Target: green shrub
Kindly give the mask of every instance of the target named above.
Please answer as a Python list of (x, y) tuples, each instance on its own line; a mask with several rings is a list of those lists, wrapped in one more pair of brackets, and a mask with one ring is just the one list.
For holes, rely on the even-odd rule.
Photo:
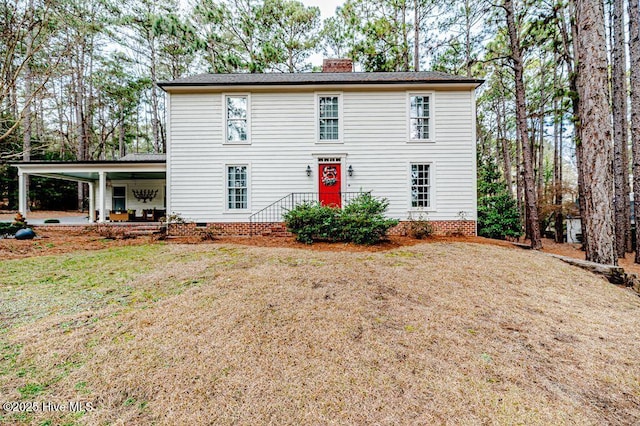
[(0, 237), (13, 236), (17, 231), (21, 229), (26, 228), (26, 222), (16, 222), (12, 223), (4, 222), (0, 222)]
[(340, 210), (322, 205), (316, 202), (312, 203), (306, 202), (297, 206), (284, 215), (285, 222), (288, 230), (296, 235), (298, 241), (310, 244), (315, 240), (337, 241), (340, 240), (340, 231), (339, 218)]
[(489, 238), (502, 239), (506, 237), (519, 237), (523, 233), (516, 201), (510, 194), (494, 159), (490, 157), (483, 158), (479, 155), (478, 160), (478, 235)]
[(338, 241), (353, 242), (357, 244), (376, 244), (384, 238), (389, 228), (397, 225), (398, 221), (393, 219), (388, 219), (383, 215), (389, 203), (385, 200), (379, 200), (373, 197), (368, 193), (362, 193), (342, 209), (338, 209), (320, 205), (319, 203), (302, 203), (284, 215), (285, 222), (289, 231), (296, 235), (296, 240), (309, 244), (319, 240), (326, 241)]
[(508, 193), (504, 192), (496, 195), (489, 195), (482, 197), (478, 200), (478, 235), (485, 237), (497, 239), (503, 239), (506, 237), (520, 237), (522, 234), (522, 228), (516, 202)]
[(357, 244), (376, 244), (385, 238), (388, 230), (398, 224), (398, 220), (385, 218), (384, 213), (389, 205), (386, 199), (377, 199), (369, 193), (363, 193), (354, 199), (341, 211), (340, 220), (344, 240), (353, 242)]
[(55, 219), (48, 219), (44, 220), (44, 223), (47, 224), (56, 224), (61, 222), (59, 221), (61, 220), (53, 218)]

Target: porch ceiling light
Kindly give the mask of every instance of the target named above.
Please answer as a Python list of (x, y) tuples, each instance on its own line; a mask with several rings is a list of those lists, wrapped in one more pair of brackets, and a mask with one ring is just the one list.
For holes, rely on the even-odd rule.
[(306, 173), (308, 177), (310, 177), (312, 172), (312, 170), (310, 166), (308, 165), (306, 169)]

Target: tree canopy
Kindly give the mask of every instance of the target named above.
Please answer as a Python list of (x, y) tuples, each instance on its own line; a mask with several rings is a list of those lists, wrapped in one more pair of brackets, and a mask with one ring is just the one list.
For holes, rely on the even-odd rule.
[[(203, 72), (300, 72), (313, 70), (313, 55), (352, 58), (358, 71), (404, 71), (435, 70), (487, 80), (478, 92), (477, 148), (481, 158), (492, 158), (504, 184), (504, 194), (515, 201), (524, 230), (538, 248), (540, 234), (551, 232), (562, 241), (562, 216), (580, 205), (584, 215), (595, 215), (584, 206), (594, 190), (592, 176), (613, 182), (613, 172), (593, 165), (615, 163), (616, 191), (608, 196), (615, 207), (616, 250), (618, 257), (630, 249), (629, 184), (629, 138), (637, 149), (634, 164), (639, 164), (640, 140), (640, 117), (633, 105), (639, 102), (637, 70), (625, 62), (639, 63), (638, 5), (620, 0), (604, 3), (593, 0), (473, 2), (469, 0), (346, 0), (329, 19), (321, 20), (319, 9), (295, 0), (196, 0), (190, 3), (173, 0), (101, 0), (90, 2), (75, 0), (8, 0), (0, 3), (0, 202), (15, 206), (15, 185), (7, 161), (50, 158), (88, 160), (119, 158), (129, 152), (163, 152), (166, 148), (164, 100), (155, 82)], [(613, 131), (583, 135), (585, 110), (579, 100), (601, 86), (599, 123), (614, 123)], [(612, 146), (615, 134), (615, 150), (594, 151), (589, 143)], [(631, 116), (624, 105), (630, 93)], [(610, 222), (612, 213), (605, 212), (602, 221)], [(592, 55), (596, 41), (602, 53)], [(587, 241), (592, 230), (584, 231)]]

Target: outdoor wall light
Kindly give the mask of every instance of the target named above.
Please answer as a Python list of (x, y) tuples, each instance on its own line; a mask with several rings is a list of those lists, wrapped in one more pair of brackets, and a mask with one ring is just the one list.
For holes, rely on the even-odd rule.
[(348, 174), (351, 178), (353, 176), (353, 172), (354, 172), (352, 165), (349, 165), (348, 170)]
[(308, 177), (310, 177), (312, 172), (312, 170), (310, 166), (308, 165), (306, 169), (306, 173)]

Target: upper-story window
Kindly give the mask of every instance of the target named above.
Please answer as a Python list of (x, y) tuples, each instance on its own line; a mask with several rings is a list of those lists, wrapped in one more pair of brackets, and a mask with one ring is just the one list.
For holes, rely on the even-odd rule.
[(430, 94), (409, 94), (409, 136), (410, 140), (419, 141), (427, 141), (432, 139), (433, 132), (432, 125), (432, 115), (431, 111), (432, 105), (432, 98)]
[(318, 141), (329, 141), (338, 142), (341, 138), (341, 112), (340, 114), (341, 108), (340, 104), (341, 98), (339, 94), (322, 94), (317, 97), (318, 103)]
[(247, 143), (250, 141), (249, 118), (249, 99), (248, 95), (226, 95), (225, 98), (226, 137), (225, 141), (229, 143)]

